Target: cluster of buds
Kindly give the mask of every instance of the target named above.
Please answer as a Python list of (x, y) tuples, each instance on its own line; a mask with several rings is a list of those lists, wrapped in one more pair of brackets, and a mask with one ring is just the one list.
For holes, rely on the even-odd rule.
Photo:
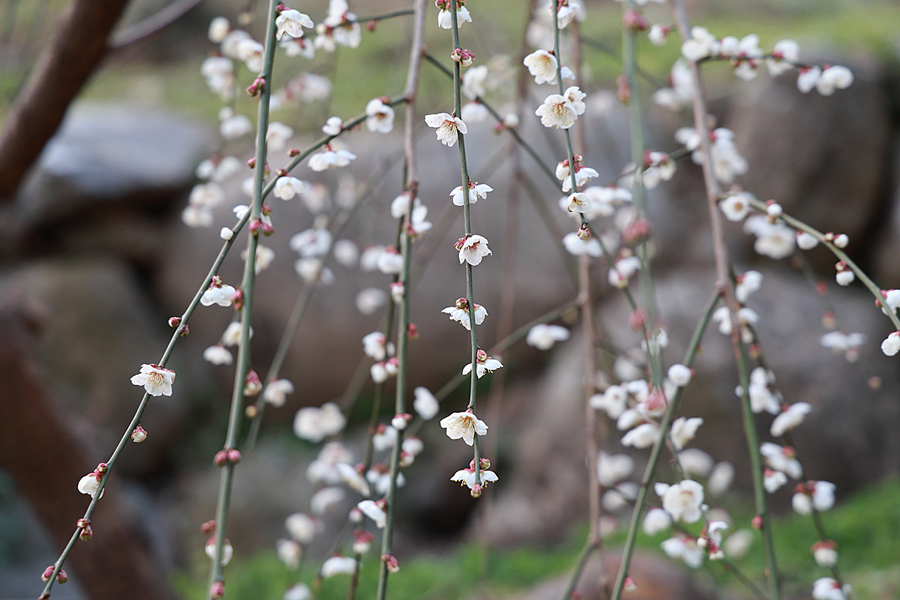
[(93, 533), (92, 535), (91, 520), (84, 518), (82, 518), (77, 521), (77, 528), (81, 530), (79, 534), (79, 538), (83, 541), (91, 541)]
[(227, 448), (217, 452), (214, 458), (214, 464), (220, 467), (225, 467), (228, 463), (235, 464), (241, 461), (241, 453), (237, 449), (231, 448)]
[[(181, 317), (176, 317), (174, 316), (169, 318), (168, 323), (171, 328), (177, 328), (181, 325), (182, 321)], [(189, 329), (186, 323), (180, 331), (179, 335), (183, 337), (187, 336), (189, 333)]]
[(474, 58), (474, 54), (467, 49), (455, 48), (451, 53), (451, 60), (460, 64), (462, 67), (467, 68), (472, 65)]
[(257, 77), (246, 89), (246, 93), (251, 97), (255, 97), (259, 95), (261, 91), (265, 88), (265, 79), (261, 77)]
[[(45, 582), (49, 582), (52, 576), (55, 569), (54, 565), (49, 565), (42, 574), (41, 579)], [(64, 570), (60, 569), (56, 576), (56, 581), (61, 584), (65, 584), (68, 580), (68, 576)]]

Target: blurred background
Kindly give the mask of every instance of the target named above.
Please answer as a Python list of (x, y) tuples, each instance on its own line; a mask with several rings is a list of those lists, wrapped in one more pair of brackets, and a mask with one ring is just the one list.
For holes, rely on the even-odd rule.
[[(62, 124), (19, 184), (0, 203), (0, 360), (11, 381), (0, 397), (0, 599), (37, 597), (42, 569), (53, 562), (87, 504), (75, 485), (114, 449), (141, 396), (128, 380), (143, 364), (157, 361), (170, 334), (166, 319), (183, 312), (220, 248), (218, 228), (233, 224), (231, 205), (247, 202), (237, 175), (225, 184), (227, 200), (209, 229), (189, 229), (180, 220), (200, 162), (216, 153), (250, 158), (252, 140), (221, 141), (218, 131), (220, 101), (204, 84), (199, 65), (218, 49), (205, 35), (213, 16), (259, 15), (263, 5), (235, 1), (198, 4), (163, 29), (142, 39), (141, 29), (168, 4), (159, 0), (131, 0), (111, 36), (109, 52), (69, 108)], [(765, 50), (784, 37), (799, 41), (802, 61), (846, 65), (854, 71), (854, 85), (827, 98), (798, 92), (794, 73), (742, 83), (721, 63), (704, 68), (718, 125), (730, 128), (751, 169), (737, 183), (819, 229), (849, 234), (848, 252), (885, 290), (900, 285), (900, 6), (890, 0), (688, 1), (690, 18), (719, 37), (757, 33)], [(477, 503), (448, 478), (469, 461), (469, 448), (448, 441), (434, 419), (418, 433), (426, 444), (400, 494), (396, 552), (403, 569), (390, 583), (398, 598), (557, 597), (584, 536), (587, 519), (580, 347), (574, 327), (573, 338), (544, 354), (521, 343), (503, 357), (504, 369), (481, 381), (480, 411), (489, 416), (491, 462), (500, 479)], [(762, 348), (786, 402), (806, 401), (815, 408), (793, 438), (808, 477), (837, 483), (839, 506), (825, 520), (857, 599), (900, 597), (899, 370), (877, 347), (892, 329), (862, 285), (836, 288), (833, 257), (823, 248), (778, 262), (756, 255), (739, 225), (729, 224), (729, 244), (738, 272), (756, 268), (765, 275), (762, 289), (748, 304), (759, 313)], [(210, 462), (224, 439), (232, 371), (201, 359), (234, 316), (231, 308), (199, 308), (169, 364), (177, 373), (174, 396), (154, 398), (142, 423), (150, 437), (139, 447), (126, 446), (95, 517), (95, 540), (76, 545), (67, 568), (71, 583), (54, 588), (54, 599), (202, 596), (208, 567), (200, 524), (213, 517), (219, 472)], [(333, 264), (335, 283), (317, 290), (281, 372), (297, 388), (284, 407), (267, 409), (260, 444), (238, 467), (229, 533), (236, 557), (227, 572), (229, 597), (278, 598), (297, 579), (309, 582), (354, 503), (348, 498), (323, 516), (327, 530), (308, 548), (300, 574), (288, 570), (274, 554), (287, 515), (307, 510), (314, 489), (305, 472), (320, 448), (295, 438), (290, 425), (298, 408), (340, 400), (350, 418), (345, 443), (360, 456), (373, 390), (369, 381), (352, 404), (354, 375), (368, 372), (359, 340), (381, 326), (382, 313), (360, 314), (357, 294), (390, 283), (386, 275)], [(534, 174), (532, 194), (513, 195), (515, 145), (488, 122), (470, 126), (467, 142), (473, 177), (496, 190), (473, 209), (473, 227), (491, 240), (492, 255), (476, 271), (476, 297), (491, 313), (478, 337), (487, 348), (515, 328), (574, 298), (576, 290), (558, 240), (574, 225), (558, 208), (555, 185)], [(412, 317), (422, 337), (411, 346), (411, 385), (437, 389), (459, 371), (467, 358), (468, 336), (439, 312), (465, 293), (464, 278), (452, 246), (463, 226), (446, 197), (458, 181), (458, 156), (421, 127), (422, 200), (435, 227), (415, 248)], [(400, 95), (405, 81), (411, 19), (399, 16), (363, 32), (360, 48), (276, 60), (275, 81), (298, 81), (299, 95), (272, 115), (295, 130), (289, 146), (303, 148), (317, 138), (327, 116), (356, 117), (372, 97)], [(650, 195), (658, 302), (671, 342), (665, 362), (679, 362), (714, 279), (701, 171), (683, 159), (673, 180)], [(753, 510), (729, 340), (712, 329), (707, 333), (683, 407), (686, 414), (706, 419), (693, 446), (737, 467), (732, 491), (716, 501), (731, 513), (732, 531), (747, 527)], [(346, 196), (367, 198), (343, 236), (359, 246), (392, 243), (396, 231), (388, 207), (401, 188), (400, 126), (391, 135), (353, 132), (342, 140), (358, 157), (348, 169), (315, 174), (302, 164), (293, 174), (314, 184), (326, 215)], [(582, 89), (588, 92), (585, 162), (608, 181), (629, 162), (627, 112), (614, 98), (620, 67), (620, 4), (587, 1)], [(287, 241), (315, 221), (309, 202), (271, 200), (277, 234), (266, 241), (276, 259), (260, 276), (252, 365), (264, 375), (301, 287)], [(8, 131), (12, 108), (67, 10), (63, 1), (2, 0), (0, 10), (0, 121)], [(461, 30), (477, 63), (489, 66), (486, 99), (503, 112), (514, 110), (516, 71), (528, 15), (521, 0), (469, 2), (474, 21)], [(643, 539), (634, 572), (645, 577), (634, 598), (750, 598), (714, 565), (696, 572), (661, 556), (660, 536)], [(789, 515), (790, 489), (773, 494), (788, 598), (807, 598), (810, 581), (822, 575), (808, 554), (816, 533), (810, 521)], [(692, 118), (650, 103), (680, 51), (676, 41), (657, 48), (642, 40), (640, 58), (650, 148), (674, 151), (673, 132)], [(599, 325), (604, 339), (623, 351), (639, 344), (621, 295), (606, 286), (606, 266), (594, 266)], [(565, 155), (561, 137), (540, 127), (532, 113), (548, 89), (528, 89), (520, 130), (551, 166)], [(445, 76), (426, 63), (419, 98), (421, 114), (448, 111), (453, 90)], [(868, 339), (852, 362), (819, 344), (829, 330), (864, 333)], [(426, 40), (430, 51), (443, 61), (450, 44), (430, 5)], [(370, 0), (350, 4), (360, 18), (408, 7), (405, 2)], [(622, 541), (625, 508), (603, 522), (611, 548)], [(376, 558), (363, 571), (360, 598), (373, 597)], [(242, 267), (235, 251), (220, 273), (237, 287)], [(294, 5), (319, 23), (327, 14), (327, 2)], [(751, 576), (761, 573), (758, 542), (741, 565)], [(344, 596), (346, 579), (325, 581), (322, 597)], [(650, 22), (670, 24), (668, 6), (647, 6)], [(239, 93), (234, 109), (255, 119), (255, 100)], [(599, 566), (593, 565), (581, 595), (596, 597)], [(605, 423), (604, 449), (622, 453), (615, 430)], [(332, 94), (302, 93), (321, 81), (303, 73), (326, 77)], [(465, 399), (451, 395), (441, 413), (461, 410)], [(258, 17), (245, 28), (259, 40), (263, 25)], [(0, 160), (20, 150), (0, 142)], [(635, 452), (637, 481), (646, 457)], [(237, 83), (253, 79), (242, 66)], [(537, 171), (526, 155), (521, 168)], [(606, 373), (613, 359), (601, 352)]]

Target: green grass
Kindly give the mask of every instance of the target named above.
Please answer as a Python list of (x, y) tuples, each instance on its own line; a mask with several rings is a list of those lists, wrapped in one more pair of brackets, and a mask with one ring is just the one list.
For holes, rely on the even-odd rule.
[[(401, 571), (390, 579), (390, 595), (393, 600), (432, 598), (455, 600), (472, 597), (511, 594), (528, 588), (548, 578), (569, 573), (583, 540), (584, 531), (580, 530), (566, 543), (554, 549), (527, 547), (511, 550), (489, 550), (471, 542), (446, 553), (401, 557)], [(838, 544), (841, 571), (853, 585), (855, 600), (890, 600), (900, 591), (900, 481), (890, 480), (857, 493), (823, 516), (826, 531)], [(792, 514), (776, 519), (776, 551), (786, 590), (805, 598), (813, 581), (829, 574), (814, 564), (809, 550), (816, 538), (811, 518)], [(227, 569), (228, 597), (255, 600), (280, 599), (285, 589), (295, 581), (312, 582), (315, 567), (304, 567), (299, 574), (289, 573), (272, 552), (264, 552), (243, 561), (238, 560)], [(194, 575), (181, 574), (175, 579), (176, 587), (187, 597), (200, 597), (204, 588), (208, 562), (204, 556), (196, 562)], [(377, 549), (373, 548), (364, 563), (357, 597), (361, 600), (374, 599), (379, 566)], [(733, 590), (735, 597), (747, 597), (736, 582), (715, 563), (708, 562), (699, 576)], [(337, 576), (324, 582), (317, 596), (321, 600), (338, 600), (346, 597), (349, 576)], [(757, 540), (746, 558), (735, 563), (745, 574), (758, 582), (763, 569), (760, 544)], [(638, 545), (643, 551), (658, 552), (659, 543), (668, 535), (661, 534), (653, 539), (640, 535)], [(739, 508), (732, 514), (736, 522), (749, 522), (751, 512)], [(625, 535), (619, 534), (606, 541), (610, 547), (620, 547)]]

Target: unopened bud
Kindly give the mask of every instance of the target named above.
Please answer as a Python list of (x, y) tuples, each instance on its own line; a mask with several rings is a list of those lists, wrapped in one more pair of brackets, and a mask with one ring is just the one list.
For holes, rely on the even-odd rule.
[(61, 569), (60, 569), (56, 577), (56, 581), (60, 584), (64, 584), (68, 581), (68, 577), (65, 571)]
[(255, 236), (258, 236), (260, 231), (262, 228), (262, 223), (261, 219), (257, 218), (258, 219), (254, 219), (250, 222), (249, 229), (250, 233)]
[(242, 309), (244, 301), (244, 295), (242, 290), (238, 289), (233, 293), (231, 298), (234, 309), (238, 311)]
[(274, 228), (271, 224), (264, 222), (263, 222), (261, 227), (262, 229), (263, 234), (268, 237), (275, 233), (275, 229)]
[(634, 9), (630, 9), (625, 12), (623, 16), (623, 24), (626, 29), (633, 32), (645, 31), (649, 29), (650, 25), (646, 18), (641, 13)]
[(383, 562), (387, 565), (388, 570), (392, 573), (397, 573), (400, 569), (399, 564), (396, 558), (392, 555), (388, 554), (384, 554), (381, 558)]
[(245, 380), (244, 392), (245, 396), (253, 397), (259, 394), (263, 387), (260, 379), (257, 373), (251, 369), (247, 374)]
[(214, 464), (220, 467), (224, 467), (228, 461), (228, 455), (226, 450), (219, 450), (215, 455), (214, 460)]
[(481, 484), (477, 484), (472, 487), (470, 494), (473, 498), (478, 498), (482, 495), (483, 489), (482, 485)]
[(585, 224), (583, 224), (576, 233), (579, 240), (586, 241), (592, 238), (591, 233), (589, 227)]
[(108, 469), (108, 467), (107, 463), (99, 463), (97, 467), (96, 472), (101, 474), (105, 473)]
[(245, 411), (245, 416), (250, 419), (254, 418), (259, 414), (259, 409), (255, 405), (251, 404), (246, 406)]
[(751, 524), (752, 528), (759, 530), (761, 530), (763, 526), (763, 520), (761, 516), (757, 515), (752, 519)]
[(240, 452), (236, 449), (229, 449), (227, 452), (227, 458), (231, 463), (235, 464), (241, 461), (242, 456)]
[(209, 520), (201, 524), (201, 530), (204, 534), (209, 535), (215, 532), (216, 528), (216, 524), (215, 520)]
[(168, 323), (170, 327), (175, 328), (179, 326), (181, 322), (181, 317), (176, 317), (174, 316), (169, 318)]
[(279, 177), (283, 177), (288, 175), (288, 171), (284, 168), (280, 168), (276, 170), (276, 175)]
[(636, 591), (637, 587), (636, 583), (632, 577), (626, 577), (623, 587), (624, 591), (629, 592)]
[(645, 219), (639, 218), (626, 226), (622, 233), (622, 239), (625, 244), (632, 244), (638, 242), (647, 238), (650, 233), (650, 223)]
[(217, 581), (211, 586), (210, 591), (210, 597), (215, 599), (222, 598), (225, 594), (225, 587), (223, 581)]
[(83, 541), (90, 541), (92, 537), (92, 529), (90, 525), (86, 525), (88, 526), (83, 527), (79, 535), (79, 539)]
[(368, 22), (366, 27), (369, 32), (374, 32), (377, 26), (377, 19), (373, 19)]
[(131, 433), (131, 438), (135, 443), (139, 443), (144, 441), (147, 437), (147, 433), (145, 429), (144, 429), (139, 423)]
[(256, 164), (256, 158), (252, 158), (247, 161), (248, 168), (249, 166), (251, 169), (255, 168)]
[(296, 148), (290, 148), (288, 151), (288, 156), (291, 157), (295, 157), (300, 154), (300, 150)]
[(42, 574), (41, 579), (45, 582), (49, 582), (53, 574), (54, 569), (54, 565), (49, 565)]

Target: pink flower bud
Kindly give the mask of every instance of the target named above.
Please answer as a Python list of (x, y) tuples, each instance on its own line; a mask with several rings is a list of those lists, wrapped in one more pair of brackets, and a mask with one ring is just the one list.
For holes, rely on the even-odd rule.
[(60, 584), (64, 584), (68, 581), (68, 577), (65, 571), (61, 569), (60, 569), (56, 577), (56, 581)]
[(256, 158), (252, 158), (247, 161), (248, 168), (249, 166), (251, 169), (255, 168), (256, 162)]
[(92, 529), (90, 525), (86, 525), (85, 527), (81, 528), (82, 529), (79, 535), (80, 540), (85, 541), (90, 541), (92, 537)]
[(622, 232), (622, 241), (627, 244), (632, 244), (644, 239), (650, 234), (650, 225), (647, 220), (640, 218), (627, 225)]
[(263, 222), (261, 227), (262, 229), (263, 234), (268, 237), (275, 233), (275, 229), (274, 228), (271, 224), (264, 222)]
[(626, 29), (633, 32), (646, 31), (650, 25), (646, 18), (641, 13), (633, 9), (631, 9), (626, 11), (623, 17), (623, 24)]
[(751, 524), (752, 528), (759, 530), (761, 530), (763, 526), (763, 520), (761, 516), (757, 515), (752, 518)]
[(583, 224), (576, 233), (576, 235), (580, 240), (585, 241), (591, 239), (591, 235), (590, 228), (585, 224)]
[(288, 156), (291, 157), (295, 157), (300, 154), (300, 150), (296, 148), (290, 148), (288, 152)]
[(262, 227), (262, 223), (261, 219), (257, 218), (258, 219), (254, 219), (250, 222), (249, 229), (250, 233), (255, 236), (258, 236), (260, 231)]
[(629, 592), (635, 591), (637, 589), (637, 585), (635, 581), (630, 577), (626, 577), (623, 588), (624, 591)]
[(244, 295), (242, 290), (238, 288), (232, 295), (232, 306), (238, 311), (242, 309), (244, 301)]
[(419, 339), (420, 335), (417, 327), (413, 322), (408, 325), (407, 335), (409, 340), (414, 341)]
[(144, 441), (147, 437), (147, 433), (139, 423), (132, 432), (131, 438), (135, 443), (139, 443)]
[(210, 520), (201, 524), (201, 530), (204, 534), (209, 535), (215, 532), (216, 528), (216, 524), (215, 520)]
[(210, 591), (210, 597), (218, 599), (218, 598), (222, 598), (225, 594), (225, 587), (223, 581), (217, 581), (211, 586)]
[(224, 467), (228, 461), (228, 455), (226, 450), (219, 450), (215, 455), (214, 460), (214, 464), (220, 467)]
[(181, 322), (181, 318), (179, 317), (170, 317), (168, 321), (168, 323), (170, 327), (174, 328), (178, 327)]
[(634, 330), (639, 330), (645, 325), (646, 321), (646, 314), (643, 309), (637, 308), (639, 309), (634, 310), (629, 318), (629, 327)]
[(470, 495), (474, 498), (478, 498), (482, 495), (483, 489), (483, 488), (481, 484), (476, 484), (471, 488), (470, 493)]
[(240, 452), (236, 449), (229, 449), (227, 452), (227, 458), (231, 463), (235, 464), (241, 461), (242, 456)]
[(276, 175), (279, 177), (287, 176), (288, 175), (288, 171), (284, 168), (280, 168), (276, 170)]
[(41, 579), (45, 582), (49, 582), (52, 576), (54, 569), (54, 565), (49, 565), (42, 574)]
[(366, 27), (369, 32), (374, 32), (377, 26), (377, 19), (373, 19), (368, 22)]
[[(108, 469), (108, 467), (107, 463), (99, 463), (96, 469), (97, 473), (101, 474), (105, 473)], [(155, 367), (159, 365), (150, 365)]]
[(244, 392), (245, 396), (252, 397), (259, 394), (263, 387), (260, 379), (257, 373), (251, 369), (247, 374), (245, 380)]
[(385, 554), (381, 557), (383, 562), (387, 565), (388, 570), (392, 573), (397, 573), (400, 569), (399, 564), (396, 558), (392, 555), (388, 554)]

